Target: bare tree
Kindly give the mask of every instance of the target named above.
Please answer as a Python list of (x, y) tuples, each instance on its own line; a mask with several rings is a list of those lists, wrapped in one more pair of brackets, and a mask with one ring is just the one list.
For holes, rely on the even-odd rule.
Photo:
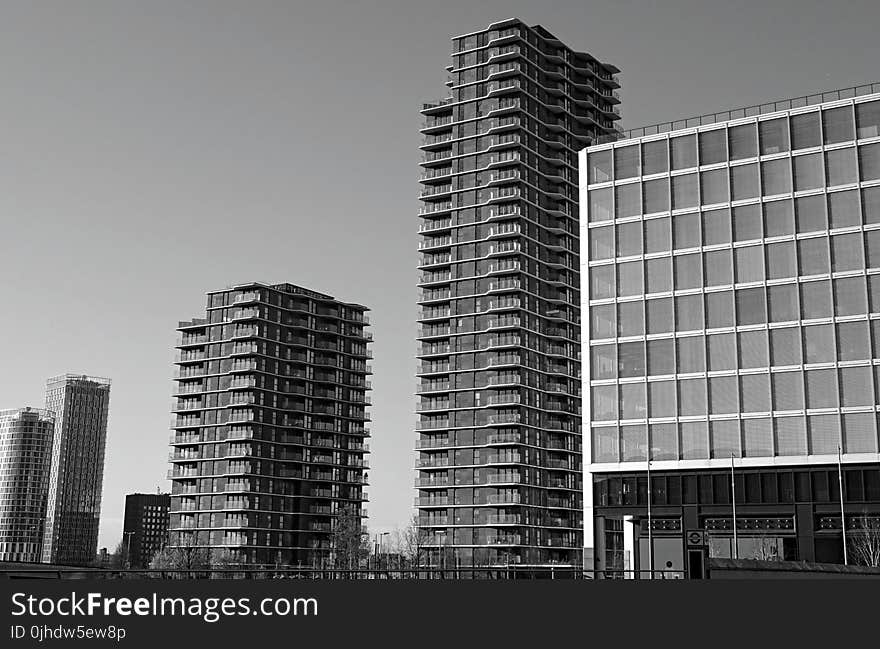
[(155, 554), (150, 564), (150, 568), (154, 570), (162, 570), (175, 571), (181, 578), (185, 575), (189, 578), (197, 578), (205, 575), (205, 571), (211, 566), (211, 554), (209, 548), (197, 544), (194, 534), (179, 537), (177, 544), (163, 548)]
[(362, 524), (360, 516), (352, 505), (345, 505), (340, 510), (334, 522), (334, 526), (331, 538), (331, 548), (333, 553), (334, 567), (351, 569), (360, 567), (362, 561), (368, 557), (370, 553), (368, 534)]
[(397, 529), (394, 533), (392, 541), (394, 550), (402, 557), (408, 567), (413, 568), (421, 567), (425, 562), (425, 547), (429, 539), (429, 533), (423, 528), (419, 527), (418, 522), (418, 516), (414, 515), (404, 529)]
[(864, 514), (854, 520), (847, 531), (847, 541), (849, 553), (858, 564), (873, 567), (880, 567), (880, 516), (870, 516)]

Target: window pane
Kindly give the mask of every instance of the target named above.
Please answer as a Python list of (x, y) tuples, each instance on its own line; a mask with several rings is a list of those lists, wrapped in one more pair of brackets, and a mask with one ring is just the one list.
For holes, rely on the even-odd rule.
[(648, 443), (648, 427), (644, 425), (638, 426), (620, 426), (620, 457), (625, 462), (643, 462), (647, 459)]
[(704, 337), (700, 336), (689, 336), (677, 339), (678, 355), (678, 372), (681, 374), (704, 372), (706, 368), (705, 363)]
[(638, 144), (631, 146), (619, 147), (614, 149), (615, 165), (615, 180), (620, 180), (633, 177), (640, 175), (639, 150)]
[(767, 244), (767, 275), (768, 279), (778, 279), (798, 276), (797, 272), (795, 256), (795, 243), (791, 241)]
[(820, 370), (808, 370), (805, 372), (806, 380), (806, 401), (808, 409), (838, 407), (837, 393), (836, 374), (835, 369), (822, 369)]
[(815, 415), (807, 417), (808, 423), (809, 454), (814, 455), (836, 455), (840, 444), (840, 432), (838, 419), (837, 415), (831, 414), (829, 415)]
[(764, 298), (764, 290), (761, 286), (757, 288), (742, 289), (736, 291), (737, 325), (744, 325), (759, 324), (766, 322), (766, 312)]
[(865, 231), (866, 250), (867, 256), (866, 262), (868, 267), (875, 268), (880, 267), (880, 230)]
[(675, 374), (675, 368), (674, 339), (647, 340), (648, 360), (648, 373), (652, 376), (662, 376)]
[(800, 410), (804, 408), (803, 384), (801, 372), (778, 372), (771, 375), (772, 379), (773, 401), (773, 410), (778, 411)]
[(611, 149), (589, 154), (588, 159), (588, 183), (591, 184), (606, 182), (611, 180)]
[(640, 183), (632, 183), (624, 185), (618, 185), (615, 189), (616, 201), (615, 206), (617, 218), (635, 216), (641, 213), (640, 199), (641, 187)]
[(589, 191), (589, 222), (596, 222), (613, 219), (612, 202), (612, 189), (609, 187)]
[(805, 423), (803, 417), (783, 417), (775, 419), (776, 447), (776, 453), (781, 456), (806, 455), (807, 451)]
[(732, 276), (732, 259), (731, 250), (727, 249), (724, 250), (712, 251), (704, 253), (704, 257), (705, 261), (704, 265), (706, 278), (705, 285), (710, 286), (729, 285), (733, 283)]
[(857, 190), (849, 190), (845, 191), (830, 193), (828, 196), (828, 208), (831, 228), (838, 228), (859, 225), (861, 222), (861, 217), (859, 209), (859, 199)]
[(618, 265), (618, 296), (622, 297), (643, 294), (643, 288), (642, 261), (634, 261), (622, 263)]
[(784, 118), (769, 120), (759, 122), (759, 126), (761, 146), (761, 154), (765, 155), (784, 152), (789, 150), (788, 133), (788, 121)]
[(619, 385), (620, 395), (620, 418), (624, 420), (629, 419), (643, 419), (647, 417), (646, 402), (646, 387), (644, 383), (628, 383)]
[(616, 385), (591, 386), (590, 392), (592, 397), (591, 416), (591, 421), (608, 421), (618, 419), (617, 414), (617, 389)]
[(796, 220), (798, 233), (826, 230), (825, 202), (822, 196), (810, 196), (796, 199)]
[(640, 335), (644, 335), (644, 304), (641, 300), (630, 302), (622, 302), (618, 304), (618, 335), (622, 337)]
[(648, 383), (649, 401), (650, 407), (649, 416), (653, 418), (676, 416), (676, 390), (674, 381), (656, 381)]
[(837, 325), (837, 335), (838, 357), (839, 361), (864, 360), (871, 359), (868, 323), (863, 321), (852, 322), (842, 323)]
[(728, 179), (726, 169), (714, 169), (716, 170), (705, 171), (700, 174), (702, 191), (701, 198), (702, 204), (707, 205), (726, 202), (729, 200), (728, 187)]
[(873, 405), (873, 396), (871, 367), (867, 366), (845, 367), (840, 368), (841, 407), (852, 407)]
[(675, 460), (679, 459), (677, 428), (676, 424), (654, 424), (649, 426), (650, 436), (651, 460)]
[(863, 189), (862, 194), (862, 206), (865, 224), (871, 224), (880, 222), (880, 186)]
[(733, 326), (734, 322), (733, 299), (733, 291), (724, 291), (720, 292), (706, 293), (707, 328), (717, 328)]
[(666, 140), (657, 140), (659, 141), (644, 142), (642, 146), (643, 174), (648, 175), (668, 171), (668, 157), (667, 144)]
[(614, 258), (613, 233), (613, 227), (602, 227), (589, 229), (590, 260), (596, 260)]
[(693, 167), (697, 165), (696, 154), (696, 139), (694, 134), (670, 139), (671, 144), (672, 160), (672, 169), (674, 170)]
[(842, 415), (843, 431), (843, 453), (877, 453), (877, 435), (875, 427), (875, 416), (870, 413), (852, 413)]
[(614, 305), (603, 305), (590, 307), (591, 327), (590, 335), (592, 339), (610, 338), (615, 336), (616, 332), (615, 319), (615, 309)]
[(770, 338), (771, 364), (774, 366), (789, 366), (801, 364), (801, 336), (799, 328), (770, 329)]
[(594, 462), (619, 462), (618, 441), (618, 433), (616, 427), (609, 427), (596, 427), (592, 428), (593, 445), (592, 458)]
[(739, 420), (710, 421), (711, 453), (711, 458), (720, 458), (741, 457), (740, 444)]
[(853, 117), (852, 107), (848, 106), (823, 110), (823, 123), (824, 139), (826, 144), (830, 144), (854, 140)]
[(591, 378), (595, 380), (608, 379), (616, 378), (615, 368), (616, 364), (614, 355), (615, 351), (615, 345), (597, 345), (591, 346)]
[(760, 195), (758, 172), (758, 164), (748, 164), (731, 167), (730, 171), (731, 179), (731, 193), (733, 201), (741, 200), (756, 197)]
[(809, 319), (831, 317), (832, 313), (830, 287), (830, 282), (826, 280), (810, 282), (801, 284), (801, 307), (803, 319)]
[[(711, 245), (731, 242), (731, 218), (729, 210), (725, 209), (714, 210), (708, 211), (703, 213), (703, 229), (704, 245)], [(880, 215), (878, 215), (878, 221), (880, 221)]]
[(803, 114), (791, 116), (791, 129), (792, 149), (795, 150), (819, 146), (821, 143), (820, 135), (819, 112), (812, 112)]
[(721, 377), (713, 377), (709, 379), (710, 414), (716, 415), (736, 413), (739, 409), (738, 404), (737, 376), (723, 376)]
[(717, 334), (708, 336), (707, 342), (709, 355), (708, 366), (709, 371), (716, 371), (731, 370), (736, 368), (735, 334), (731, 333)]
[(880, 276), (876, 275), (872, 275), (867, 277), (868, 281), (869, 309), (871, 313), (880, 313)]
[(855, 106), (858, 137), (860, 139), (880, 136), (880, 101), (871, 101), (873, 102), (860, 103)]
[(734, 241), (742, 241), (760, 239), (762, 236), (762, 231), (761, 204), (754, 204), (733, 208), (733, 217)]
[(657, 299), (647, 300), (646, 304), (647, 312), (648, 334), (664, 333), (673, 331), (672, 298)]
[(798, 250), (800, 265), (800, 275), (807, 276), (829, 273), (829, 266), (827, 240), (825, 237), (815, 237), (808, 239), (803, 239), (798, 241)]
[(680, 427), (682, 459), (708, 459), (708, 438), (707, 423), (703, 421), (696, 422), (681, 422)]
[(730, 159), (734, 160), (753, 157), (757, 156), (757, 133), (755, 124), (746, 124), (729, 128)]
[(759, 245), (736, 248), (734, 249), (735, 257), (735, 274), (737, 283), (760, 281), (764, 279), (763, 258), (763, 247)]
[(667, 257), (646, 260), (646, 269), (647, 293), (655, 293), (672, 291), (672, 259)]
[(696, 295), (680, 296), (675, 298), (676, 302), (676, 331), (691, 331), (703, 329), (702, 297), (701, 293)]
[(637, 377), (645, 375), (645, 355), (644, 344), (641, 342), (634, 342), (630, 343), (622, 343), (618, 345), (618, 373), (621, 378)]
[(791, 167), (788, 158), (762, 162), (763, 195), (770, 196), (778, 194), (790, 193), (792, 189)]
[(614, 273), (615, 267), (613, 265), (591, 267), (589, 270), (590, 282), (590, 299), (600, 299), (613, 297), (615, 284)]
[(617, 226), (617, 256), (622, 257), (642, 254), (642, 241), (641, 222), (632, 222)]
[(739, 368), (746, 369), (761, 368), (769, 366), (767, 338), (767, 332), (762, 330), (756, 331), (741, 332), (738, 334), (739, 350)]
[(835, 309), (835, 315), (842, 316), (865, 314), (868, 312), (865, 278), (861, 276), (835, 279), (833, 282)]
[(679, 290), (692, 288), (696, 288), (702, 286), (701, 264), (701, 255), (697, 253), (674, 256), (675, 289)]
[(859, 164), (861, 172), (861, 180), (874, 180), (880, 178), (880, 144), (874, 144), (864, 145), (859, 147)]
[(688, 416), (703, 415), (707, 414), (706, 393), (706, 383), (704, 378), (695, 378), (693, 379), (683, 379), (678, 382), (679, 386), (679, 414), (682, 416)]
[(741, 406), (743, 412), (765, 412), (770, 410), (770, 383), (768, 374), (752, 374), (740, 376), (742, 401)]
[(787, 322), (799, 320), (798, 302), (797, 295), (797, 284), (788, 284), (768, 287), (768, 299), (771, 322)]
[(697, 173), (677, 176), (673, 176), (671, 180), (672, 184), (673, 208), (675, 210), (697, 206), (698, 200)]
[(651, 180), (643, 182), (644, 194), (644, 213), (647, 214), (669, 211), (670, 207), (669, 188), (669, 182), (667, 178)]
[(673, 240), (675, 249), (686, 249), (700, 246), (700, 213), (685, 214), (677, 215), (673, 217)]
[(723, 162), (727, 160), (726, 141), (726, 134), (724, 128), (703, 132), (699, 134), (700, 156), (700, 165), (706, 165)]
[(826, 152), (826, 180), (828, 186), (835, 186), (858, 182), (858, 176), (856, 162), (855, 147), (850, 148), (838, 149)]
[(821, 188), (824, 184), (824, 176), (822, 166), (822, 155), (819, 153), (804, 155), (793, 157), (794, 179), (795, 191), (802, 191), (817, 188)]
[(832, 362), (835, 360), (835, 355), (833, 339), (833, 328), (829, 323), (824, 325), (807, 326), (803, 328), (805, 364), (817, 363)]
[(671, 250), (671, 243), (670, 220), (668, 216), (661, 218), (644, 220), (645, 234), (645, 252), (649, 254), (659, 252), (665, 252)]
[(785, 200), (775, 201), (764, 204), (765, 224), (766, 237), (789, 235), (794, 232), (793, 206), (792, 200)]
[(743, 435), (744, 457), (769, 457), (773, 455), (773, 435), (771, 419), (767, 418), (743, 419)]

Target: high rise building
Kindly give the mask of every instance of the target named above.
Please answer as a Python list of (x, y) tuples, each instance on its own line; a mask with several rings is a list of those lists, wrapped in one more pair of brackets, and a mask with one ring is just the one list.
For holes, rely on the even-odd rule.
[(592, 444), (585, 449), (592, 477), (585, 517), (594, 538), (597, 568), (622, 568), (623, 547), (632, 544), (637, 569), (698, 570), (700, 553), (707, 544), (709, 557), (771, 558), (843, 562), (843, 524), (848, 532), (847, 560), (857, 563), (859, 530), (880, 525), (880, 460), (877, 425), (880, 378), (880, 83), (637, 129), (614, 142), (597, 144), (581, 152), (582, 249), (585, 416)]
[(170, 499), (170, 494), (148, 494), (136, 493), (126, 495), (123, 529), (122, 552), (124, 567), (135, 568), (148, 568), (153, 556), (167, 544), (168, 536)]
[(367, 516), (364, 510), (367, 460), (369, 365), (367, 308), (289, 284), (247, 283), (208, 294), (206, 318), (179, 323), (179, 332), (170, 478), (172, 482), (170, 546), (197, 545), (228, 553), (231, 561), (245, 564), (318, 565), (333, 559), (333, 529), (343, 510), (361, 518)]
[(55, 422), (54, 413), (31, 408), (0, 410), (0, 561), (29, 562), (33, 563), (40, 562), (46, 512), (52, 452), (52, 441)]
[(580, 324), (577, 169), (576, 152), (599, 134), (613, 133), (619, 117), (616, 68), (585, 53), (573, 51), (543, 28), (514, 19), (491, 24), (487, 29), (453, 38), (448, 98), (424, 105), (420, 280), (417, 498), (418, 518), (433, 563), (454, 562), (462, 564), (579, 562), (582, 542), (582, 498), (580, 404)]
[(101, 503), (110, 388), (110, 380), (83, 375), (66, 374), (48, 380), (46, 390), (46, 409), (56, 414), (46, 521), (42, 551), (44, 562), (67, 565), (87, 565), (93, 563), (96, 557)]

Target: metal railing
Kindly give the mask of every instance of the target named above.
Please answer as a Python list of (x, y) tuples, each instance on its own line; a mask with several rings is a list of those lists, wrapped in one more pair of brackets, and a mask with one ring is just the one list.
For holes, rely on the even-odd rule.
[(653, 135), (726, 121), (799, 108), (837, 100), (849, 99), (876, 93), (880, 93), (880, 82), (867, 84), (759, 104), (667, 122), (625, 130), (619, 133), (600, 136), (594, 141), (595, 145)]

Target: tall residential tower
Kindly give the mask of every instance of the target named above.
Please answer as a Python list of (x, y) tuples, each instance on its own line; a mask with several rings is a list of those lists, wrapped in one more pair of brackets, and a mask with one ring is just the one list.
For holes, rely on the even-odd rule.
[(454, 38), (448, 98), (424, 105), (420, 261), (418, 475), (416, 482), (420, 526), (427, 537), (432, 562), (454, 561), (460, 564), (578, 562), (582, 543), (580, 391), (580, 326), (577, 152), (599, 134), (613, 133), (618, 117), (617, 68), (567, 47), (545, 29), (513, 19), (493, 24), (484, 30)]
[(72, 374), (68, 374), (48, 379), (46, 391), (46, 408), (56, 415), (46, 522), (42, 552), (44, 562), (73, 565), (88, 565), (96, 560), (101, 505), (110, 387), (109, 379)]
[(320, 565), (333, 559), (333, 529), (342, 511), (364, 518), (368, 431), (369, 343), (367, 308), (289, 284), (246, 283), (208, 294), (206, 318), (179, 323), (179, 332), (171, 460), (171, 493), (170, 546), (204, 545), (214, 552), (227, 550), (233, 563), (249, 564)]
[(54, 413), (31, 408), (0, 411), (0, 561), (27, 562), (35, 563), (40, 562), (46, 513), (52, 453), (52, 443), (55, 421)]

